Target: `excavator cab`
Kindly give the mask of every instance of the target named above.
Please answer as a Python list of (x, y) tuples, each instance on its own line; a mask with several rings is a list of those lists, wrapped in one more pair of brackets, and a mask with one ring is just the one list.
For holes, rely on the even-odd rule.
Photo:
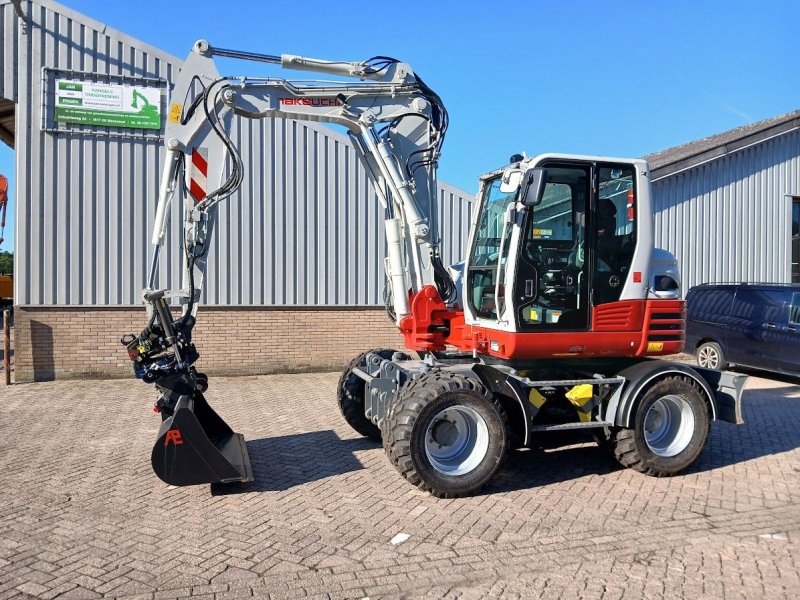
[[(680, 351), (683, 340), (679, 331), (666, 333), (649, 330), (662, 328), (655, 320), (681, 321), (683, 308), (678, 298), (678, 282), (673, 286), (675, 303), (665, 305), (663, 295), (655, 296), (655, 279), (676, 274), (676, 269), (664, 269), (653, 263), (654, 251), (647, 163), (639, 160), (563, 155), (540, 155), (490, 173), (482, 178), (480, 214), (472, 235), (470, 253), (466, 263), (465, 322), (479, 338), (488, 340), (486, 354), (508, 360), (529, 360), (556, 356), (575, 357), (661, 355)], [(532, 196), (525, 182), (529, 173), (540, 172), (543, 183)]]

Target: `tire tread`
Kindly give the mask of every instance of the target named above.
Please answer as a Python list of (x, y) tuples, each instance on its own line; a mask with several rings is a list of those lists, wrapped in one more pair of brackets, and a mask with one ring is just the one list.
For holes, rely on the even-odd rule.
[(416, 469), (412, 459), (411, 446), (412, 431), (421, 410), (431, 401), (447, 392), (466, 390), (479, 393), (490, 401), (499, 414), (506, 432), (505, 441), (501, 460), (497, 467), (498, 470), (506, 456), (510, 441), (507, 416), (500, 402), (490, 394), (479, 381), (462, 375), (436, 369), (406, 383), (401, 389), (390, 406), (382, 423), (383, 445), (390, 462), (406, 480), (420, 489), (440, 498), (458, 498), (474, 493), (478, 490), (470, 490), (466, 492), (448, 492), (436, 489), (424, 481)]

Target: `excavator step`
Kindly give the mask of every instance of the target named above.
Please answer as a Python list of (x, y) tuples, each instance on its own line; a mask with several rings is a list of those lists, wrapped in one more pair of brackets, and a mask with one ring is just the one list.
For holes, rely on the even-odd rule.
[(248, 482), (253, 480), (252, 468), (243, 435), (232, 431), (225, 421), (210, 407), (201, 393), (195, 393), (193, 397), (183, 396), (177, 401), (174, 414), (163, 421), (151, 456), (152, 467), (157, 476), (168, 484), (179, 486), (218, 483)]

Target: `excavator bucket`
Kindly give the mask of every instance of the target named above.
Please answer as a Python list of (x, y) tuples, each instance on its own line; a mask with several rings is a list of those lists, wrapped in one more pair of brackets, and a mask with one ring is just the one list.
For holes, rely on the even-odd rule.
[(201, 393), (197, 392), (192, 396), (182, 396), (176, 404), (174, 414), (163, 421), (152, 451), (152, 467), (157, 476), (168, 484), (179, 486), (216, 483), (248, 482), (253, 480), (252, 470), (243, 435), (232, 431), (225, 421), (211, 408)]

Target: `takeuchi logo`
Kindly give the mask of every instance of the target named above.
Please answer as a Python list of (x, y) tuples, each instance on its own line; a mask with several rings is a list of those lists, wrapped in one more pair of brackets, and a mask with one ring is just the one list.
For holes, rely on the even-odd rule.
[(281, 106), (302, 106), (325, 107), (329, 107), (342, 106), (344, 103), (337, 98), (311, 97), (299, 98), (283, 97), (279, 99)]

